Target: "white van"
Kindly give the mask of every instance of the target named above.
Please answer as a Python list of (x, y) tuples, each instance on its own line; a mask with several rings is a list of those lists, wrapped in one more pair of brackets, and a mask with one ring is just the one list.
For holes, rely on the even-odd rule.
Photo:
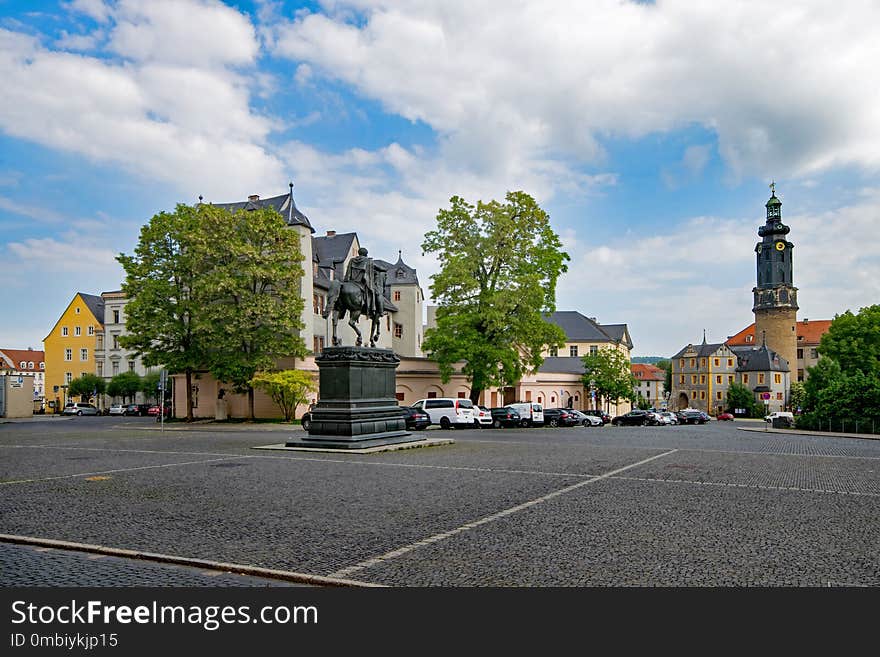
[(784, 418), (788, 419), (790, 423), (794, 423), (794, 417), (792, 412), (777, 411), (772, 413), (771, 413), (764, 418), (766, 422), (772, 422), (773, 419), (778, 418)]
[(468, 398), (430, 398), (420, 400), (413, 404), (412, 407), (423, 411), (429, 416), (432, 424), (439, 424), (442, 429), (465, 427), (474, 427), (474, 412), (473, 403)]
[(541, 404), (533, 402), (523, 402), (519, 403), (506, 404), (507, 406), (516, 409), (521, 418), (520, 422), (522, 427), (540, 426), (544, 425), (543, 407)]

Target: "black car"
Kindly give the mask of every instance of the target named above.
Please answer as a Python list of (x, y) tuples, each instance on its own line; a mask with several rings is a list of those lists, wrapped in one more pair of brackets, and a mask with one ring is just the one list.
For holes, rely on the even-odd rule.
[(400, 408), (405, 412), (405, 416), (404, 416), (406, 428), (409, 429), (421, 431), (428, 427), (431, 423), (430, 416), (422, 410), (406, 406)]
[(678, 418), (679, 424), (704, 424), (710, 420), (707, 414), (701, 411), (695, 410), (684, 410), (676, 413)]
[(148, 416), (148, 410), (153, 404), (136, 404), (132, 403), (125, 406), (122, 414), (125, 416)]
[(493, 418), (492, 427), (495, 428), (520, 426), (521, 417), (517, 410), (510, 407), (497, 407), (489, 409)]
[(544, 424), (553, 427), (564, 426), (569, 427), (580, 424), (580, 420), (572, 413), (565, 409), (552, 409), (544, 408)]
[(587, 415), (590, 415), (598, 417), (602, 420), (603, 424), (607, 424), (612, 421), (612, 417), (606, 412), (601, 410), (595, 409), (589, 409), (581, 411), (581, 412)]
[(623, 415), (614, 417), (611, 423), (615, 426), (631, 425), (642, 426), (649, 424), (649, 415), (647, 411), (637, 409)]

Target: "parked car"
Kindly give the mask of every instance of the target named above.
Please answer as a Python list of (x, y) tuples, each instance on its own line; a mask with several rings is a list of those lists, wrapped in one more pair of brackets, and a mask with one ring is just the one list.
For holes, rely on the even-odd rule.
[(581, 411), (569, 409), (569, 412), (575, 416), (584, 427), (597, 427), (605, 426), (601, 418), (593, 415), (589, 415)]
[(671, 425), (672, 421), (661, 412), (657, 411), (648, 411), (648, 424), (654, 426), (662, 426)]
[(734, 415), (730, 413), (726, 412), (717, 414), (716, 419), (720, 421), (733, 421), (734, 419)]
[(119, 403), (111, 404), (108, 410), (108, 415), (116, 415), (123, 416), (126, 408), (123, 404)]
[(124, 406), (123, 415), (128, 416), (146, 416), (150, 407), (153, 405), (149, 404), (136, 404), (132, 403)]
[(690, 409), (685, 409), (678, 413), (679, 424), (704, 424), (710, 420), (709, 416), (702, 411)]
[(63, 415), (75, 415), (79, 416), (88, 415), (98, 415), (99, 413), (98, 408), (89, 403), (77, 402), (68, 402), (65, 406), (62, 412)]
[[(158, 417), (163, 411), (158, 404), (149, 406), (147, 410), (147, 415), (152, 416)], [(171, 408), (169, 404), (164, 407), (164, 414), (165, 418), (171, 417)]]
[(543, 406), (539, 403), (531, 402), (516, 402), (508, 405), (518, 412), (521, 418), (520, 422), (522, 427), (541, 426), (544, 424)]
[(311, 412), (307, 410), (300, 419), (301, 426), (305, 432), (308, 432), (311, 424)]
[(492, 417), (492, 426), (495, 428), (520, 426), (521, 422), (521, 417), (515, 408), (508, 406), (503, 407), (498, 407), (490, 409)]
[(669, 420), (669, 424), (676, 425), (680, 423), (676, 414), (670, 411), (664, 411), (660, 414)]
[(622, 426), (626, 425), (643, 426), (649, 424), (648, 412), (644, 410), (635, 409), (623, 415), (614, 417), (611, 423), (615, 426)]
[(794, 416), (792, 412), (779, 411), (775, 411), (765, 416), (764, 418), (766, 422), (771, 422), (775, 418), (785, 418), (789, 420), (793, 423), (794, 419)]
[(483, 406), (474, 406), (473, 410), (474, 412), (474, 423), (477, 428), (481, 428), (483, 426), (491, 426), (493, 423), (491, 411), (487, 408)]
[(422, 410), (410, 407), (404, 406), (400, 408), (404, 411), (404, 418), (407, 429), (420, 431), (426, 429), (431, 423), (429, 415)]
[(567, 409), (558, 409), (560, 408), (548, 409), (544, 408), (543, 413), (544, 424), (553, 427), (563, 426), (568, 427), (574, 426), (580, 423), (579, 419)]
[(583, 414), (594, 416), (600, 418), (603, 424), (611, 423), (612, 417), (607, 412), (597, 409), (587, 409), (581, 412), (585, 413)]
[(473, 427), (474, 420), (474, 404), (467, 398), (430, 398), (420, 400), (413, 404), (412, 407), (423, 411), (429, 415), (432, 424), (439, 424), (442, 429)]

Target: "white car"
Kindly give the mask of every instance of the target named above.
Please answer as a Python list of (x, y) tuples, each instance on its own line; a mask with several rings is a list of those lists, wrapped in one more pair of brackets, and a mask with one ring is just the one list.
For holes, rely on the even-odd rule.
[(114, 403), (109, 407), (108, 414), (111, 415), (124, 415), (125, 413), (126, 406), (120, 403)]
[(521, 426), (525, 427), (536, 426), (544, 426), (543, 406), (539, 403), (531, 402), (518, 402), (509, 404), (507, 406), (516, 410), (519, 414), (521, 418)]
[(679, 424), (677, 416), (672, 412), (668, 411), (664, 411), (659, 413), (663, 417), (668, 419), (668, 424), (675, 425)]
[(432, 424), (439, 424), (442, 429), (474, 427), (474, 406), (470, 399), (462, 398), (430, 398), (420, 400), (413, 404), (412, 407), (423, 411), (429, 416)]
[(493, 424), (493, 420), (491, 412), (488, 408), (481, 406), (473, 406), (474, 419), (474, 423), (478, 428), (484, 426), (490, 426)]
[(589, 415), (577, 410), (568, 409), (568, 412), (573, 414), (584, 427), (600, 427), (605, 426), (601, 418), (597, 416)]

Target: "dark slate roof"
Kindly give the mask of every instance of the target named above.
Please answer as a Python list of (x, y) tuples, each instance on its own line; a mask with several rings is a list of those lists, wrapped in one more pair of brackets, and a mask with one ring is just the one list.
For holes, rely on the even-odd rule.
[(568, 341), (613, 342), (623, 340), (626, 325), (612, 325), (613, 329), (611, 332), (605, 331), (606, 327), (599, 324), (577, 311), (556, 311), (548, 315), (544, 315), (545, 320), (558, 326), (565, 332)]
[(623, 342), (631, 350), (633, 346), (629, 338), (627, 326), (626, 324), (615, 324), (613, 325), (600, 325), (601, 329), (613, 339), (619, 342)]
[(376, 262), (382, 265), (388, 271), (387, 280), (388, 285), (405, 285), (410, 284), (419, 285), (416, 270), (403, 262), (401, 252), (399, 252), (399, 257), (397, 262), (393, 264), (382, 260), (376, 260)]
[[(353, 242), (356, 237), (356, 233), (345, 233), (312, 237), (312, 248), (320, 267), (332, 268), (337, 263), (345, 260), (350, 253)], [(337, 275), (343, 274), (337, 271)]]
[(538, 369), (538, 373), (559, 373), (584, 374), (584, 365), (581, 357), (546, 357)]
[(100, 296), (87, 294), (79, 292), (79, 295), (83, 300), (98, 322), (104, 324), (104, 316), (105, 300)]
[(249, 211), (268, 207), (272, 207), (283, 216), (287, 224), (291, 226), (298, 225), (302, 225), (306, 227), (313, 233), (315, 232), (308, 219), (295, 205), (291, 188), (289, 193), (282, 195), (265, 199), (249, 200), (241, 202), (225, 203), (213, 204), (217, 207), (226, 209), (233, 213), (241, 210), (245, 210)]
[(789, 365), (787, 361), (765, 345), (755, 348), (737, 350), (739, 364), (736, 371), (747, 372), (755, 371), (760, 372), (774, 371), (783, 372), (790, 372)]
[(690, 344), (681, 349), (678, 353), (672, 356), (672, 358), (678, 358), (683, 357), (688, 350), (693, 347), (697, 353), (696, 357), (707, 357), (712, 355), (719, 349), (724, 346), (724, 343), (703, 343), (697, 346)]

